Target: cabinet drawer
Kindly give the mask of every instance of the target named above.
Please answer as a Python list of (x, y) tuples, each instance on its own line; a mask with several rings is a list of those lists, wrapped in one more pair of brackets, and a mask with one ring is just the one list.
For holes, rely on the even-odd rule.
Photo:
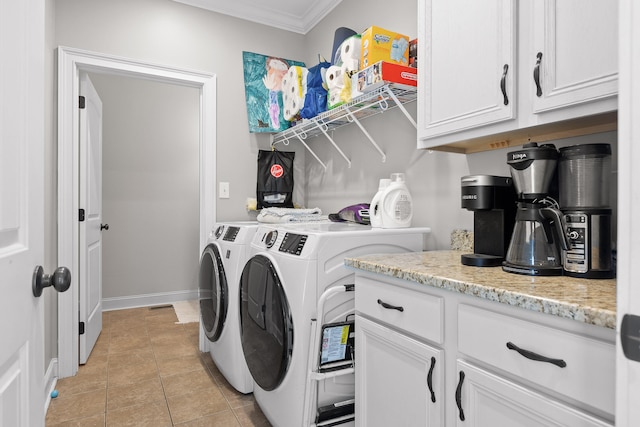
[[(482, 309), (460, 304), (458, 314), (459, 340), (458, 347), (460, 352), (499, 369), (506, 371), (521, 378), (524, 382), (537, 384), (609, 414), (615, 413), (615, 348), (613, 343), (609, 343)], [(564, 367), (545, 361), (533, 360), (519, 353), (513, 346), (529, 353), (529, 357), (542, 356), (553, 360)]]
[(435, 296), (366, 278), (357, 277), (356, 286), (355, 309), (361, 314), (439, 344), (443, 344), (443, 299)]

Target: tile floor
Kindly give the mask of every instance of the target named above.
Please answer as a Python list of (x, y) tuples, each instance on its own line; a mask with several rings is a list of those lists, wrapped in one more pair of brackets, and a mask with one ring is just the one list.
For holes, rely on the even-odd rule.
[(103, 330), (87, 363), (81, 366), (77, 375), (59, 380), (56, 387), (60, 395), (51, 401), (46, 418), (46, 427), (75, 426), (180, 426), (184, 427), (201, 426), (222, 427), (271, 426), (251, 395), (237, 393), (217, 369), (208, 353), (201, 353), (198, 348), (198, 323), (176, 324), (177, 319), (173, 307), (160, 308), (140, 308), (107, 312), (103, 312)]

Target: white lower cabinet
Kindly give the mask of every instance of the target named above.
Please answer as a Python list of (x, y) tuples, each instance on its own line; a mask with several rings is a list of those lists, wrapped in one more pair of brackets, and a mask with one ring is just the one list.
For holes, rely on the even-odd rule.
[(439, 427), (443, 425), (444, 376), (442, 351), (360, 316), (356, 316), (357, 329), (356, 340), (356, 425), (364, 427), (415, 426)]
[(481, 298), (370, 273), (357, 272), (356, 277), (356, 425), (361, 427), (390, 426), (486, 427), (613, 426), (615, 406), (615, 330), (513, 307)]
[(548, 427), (552, 426), (581, 427), (602, 427), (611, 425), (541, 394), (489, 372), (459, 360), (457, 364), (458, 374), (458, 384), (456, 388), (456, 403), (457, 407), (456, 426), (479, 427), (498, 426), (521, 427)]

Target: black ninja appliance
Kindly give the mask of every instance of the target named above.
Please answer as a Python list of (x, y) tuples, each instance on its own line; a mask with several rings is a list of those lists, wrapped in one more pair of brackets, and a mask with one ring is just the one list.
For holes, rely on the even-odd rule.
[(511, 177), (507, 177), (488, 175), (469, 175), (461, 178), (461, 207), (474, 212), (474, 254), (461, 254), (462, 265), (485, 267), (501, 266), (506, 254), (514, 224), (516, 209), (516, 199)]
[(563, 262), (564, 274), (568, 276), (593, 279), (611, 278), (615, 276), (612, 255), (612, 210), (610, 206), (611, 148), (609, 144), (582, 144), (561, 148), (558, 168), (560, 187), (560, 209), (562, 210), (568, 248), (563, 253)]

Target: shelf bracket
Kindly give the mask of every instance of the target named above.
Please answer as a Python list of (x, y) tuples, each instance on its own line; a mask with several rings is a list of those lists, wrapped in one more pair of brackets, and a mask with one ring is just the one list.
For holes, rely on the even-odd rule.
[(398, 99), (396, 95), (393, 92), (388, 85), (386, 87), (385, 85), (385, 90), (389, 96), (394, 101), (397, 106), (404, 114), (414, 127), (415, 128), (417, 129), (417, 124), (415, 120), (413, 118), (408, 112), (404, 106)]
[(352, 122), (356, 123), (365, 136), (366, 136), (382, 157), (382, 162), (386, 162), (386, 155), (371, 136), (360, 122), (351, 111), (348, 107), (345, 107), (345, 111), (347, 112), (349, 118)]
[(311, 119), (316, 126), (325, 136), (345, 160), (347, 163), (349, 168), (351, 168), (351, 161), (344, 153), (335, 142), (332, 137), (328, 134), (326, 124), (322, 123), (318, 120), (314, 118), (315, 119)]
[(313, 156), (323, 167), (326, 172), (327, 168), (326, 164), (321, 161), (320, 159), (310, 147), (305, 142), (303, 137), (294, 130), (292, 130), (292, 132), (304, 146)]

